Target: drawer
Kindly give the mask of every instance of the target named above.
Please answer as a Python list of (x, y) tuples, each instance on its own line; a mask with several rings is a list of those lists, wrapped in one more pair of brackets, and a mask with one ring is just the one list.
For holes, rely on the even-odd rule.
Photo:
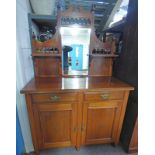
[(50, 93), (46, 94), (36, 94), (32, 95), (32, 98), (33, 102), (59, 102), (72, 101), (76, 101), (78, 100), (77, 93)]
[(108, 91), (104, 92), (86, 92), (84, 96), (84, 100), (87, 101), (96, 101), (111, 100), (122, 100), (124, 97), (124, 91)]

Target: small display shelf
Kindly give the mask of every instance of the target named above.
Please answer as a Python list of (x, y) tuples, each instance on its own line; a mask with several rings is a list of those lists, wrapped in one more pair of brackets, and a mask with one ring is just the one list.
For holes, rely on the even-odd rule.
[(111, 49), (93, 49), (92, 54), (102, 54), (100, 55), (105, 54), (111, 54)]
[(120, 55), (112, 54), (89, 54), (90, 57), (118, 57)]
[(46, 52), (34, 52), (33, 51), (32, 56), (42, 56), (47, 57), (49, 56), (52, 57), (50, 56), (55, 57), (61, 57), (61, 54), (59, 54), (48, 52), (44, 53)]

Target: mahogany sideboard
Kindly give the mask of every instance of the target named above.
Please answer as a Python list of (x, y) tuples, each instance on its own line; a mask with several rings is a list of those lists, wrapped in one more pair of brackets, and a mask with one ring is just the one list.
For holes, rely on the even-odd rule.
[(25, 94), (27, 107), (28, 111), (33, 142), (35, 151), (37, 155), (38, 155), (40, 150), (48, 148), (57, 147), (75, 146), (78, 149), (81, 145), (92, 144), (98, 144), (111, 143), (118, 144), (125, 112), (129, 93), (134, 88), (127, 84), (113, 77), (91, 77), (77, 77), (71, 78), (55, 77), (46, 78), (48, 77), (36, 78), (32, 79), (20, 92)]
[[(118, 144), (129, 94), (130, 91), (134, 89), (133, 87), (113, 77), (112, 78), (113, 65), (113, 61), (119, 56), (116, 51), (116, 39), (112, 37), (111, 39), (106, 38), (105, 42), (97, 38), (94, 25), (94, 10), (87, 11), (77, 6), (71, 6), (66, 10), (62, 12), (59, 8), (57, 15), (57, 21), (54, 34), (53, 34), (51, 39), (41, 42), (35, 34), (30, 33), (32, 43), (32, 56), (35, 78), (30, 81), (21, 91), (21, 93), (25, 94), (30, 123), (33, 143), (36, 154), (38, 155), (40, 150), (55, 147), (75, 146), (78, 150), (81, 145), (111, 143)], [(75, 60), (69, 56), (64, 59), (65, 56), (70, 55), (65, 53), (64, 47), (67, 45), (71, 46), (74, 44), (89, 48), (83, 59), (81, 65), (85, 60), (87, 68), (72, 68), (70, 64), (74, 64), (76, 61), (76, 66), (78, 66), (80, 61)], [(76, 41), (75, 36), (68, 33), (72, 30), (75, 31), (75, 25), (80, 39), (82, 38), (80, 43)], [(78, 21), (83, 20), (87, 21), (85, 25), (80, 25), (79, 22), (72, 24), (67, 21), (65, 24), (64, 19)], [(70, 71), (69, 66), (73, 71), (82, 71), (82, 74), (77, 74), (73, 75), (68, 72)], [(41, 25), (40, 24), (36, 30), (31, 24), (30, 29), (31, 33), (33, 27), (37, 33)], [(65, 44), (63, 38), (67, 38), (63, 34), (70, 35), (70, 39), (69, 37)], [(34, 15), (30, 16), (35, 25), (39, 23), (34, 19)], [(80, 51), (79, 52), (77, 47), (77, 53), (84, 53), (84, 50)], [(48, 23), (51, 22), (51, 15), (48, 18)], [(88, 42), (82, 43), (87, 38)], [(66, 28), (71, 30), (67, 32)], [(49, 25), (49, 26), (51, 30), (51, 25)]]

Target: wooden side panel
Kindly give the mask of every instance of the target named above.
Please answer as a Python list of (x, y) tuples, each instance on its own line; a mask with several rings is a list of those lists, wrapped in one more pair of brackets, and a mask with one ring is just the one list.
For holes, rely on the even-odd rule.
[(56, 76), (60, 76), (62, 74), (61, 67), (61, 58), (59, 57), (36, 57), (34, 58), (34, 62), (35, 76), (37, 77), (41, 77)]
[(38, 135), (36, 131), (38, 130), (36, 130), (37, 128), (36, 121), (35, 121), (33, 108), (32, 105), (31, 95), (27, 94), (26, 96), (25, 94), (26, 99), (27, 109), (28, 111), (30, 124), (32, 137), (33, 144), (36, 155), (39, 155), (39, 148), (40, 150), (39, 143), (37, 137)]
[(120, 135), (122, 128), (124, 117), (126, 109), (128, 99), (129, 93), (129, 91), (126, 91), (125, 93), (123, 102), (121, 108), (120, 117), (118, 123), (118, 128), (116, 137), (115, 142), (115, 144), (118, 144), (119, 143)]
[(93, 58), (91, 58), (90, 62), (89, 75), (94, 76), (112, 76), (112, 65), (113, 63), (111, 58), (95, 57)]
[(133, 132), (133, 136), (132, 134), (131, 140), (129, 145), (129, 149), (128, 152), (131, 153), (138, 152), (138, 120), (136, 120), (135, 126)]

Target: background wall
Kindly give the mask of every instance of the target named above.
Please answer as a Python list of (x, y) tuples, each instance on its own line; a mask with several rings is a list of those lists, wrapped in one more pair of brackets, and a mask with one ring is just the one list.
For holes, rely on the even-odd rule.
[(16, 155), (20, 155), (25, 152), (25, 148), (23, 140), (23, 135), (22, 137), (21, 129), (19, 121), (18, 113), (16, 110)]
[(26, 105), (24, 95), (22, 95), (21, 96), (20, 91), (30, 79), (34, 76), (33, 71), (33, 65), (31, 57), (31, 50), (29, 34), (28, 17), (28, 13), (31, 12), (31, 8), (28, 2), (30, 2), (27, 0), (17, 0), (16, 3), (16, 93), (17, 109), (19, 117), (19, 123), (21, 127), (21, 132), (23, 136), (23, 140), (25, 147), (26, 152), (30, 152), (34, 150), (33, 148), (29, 123)]

